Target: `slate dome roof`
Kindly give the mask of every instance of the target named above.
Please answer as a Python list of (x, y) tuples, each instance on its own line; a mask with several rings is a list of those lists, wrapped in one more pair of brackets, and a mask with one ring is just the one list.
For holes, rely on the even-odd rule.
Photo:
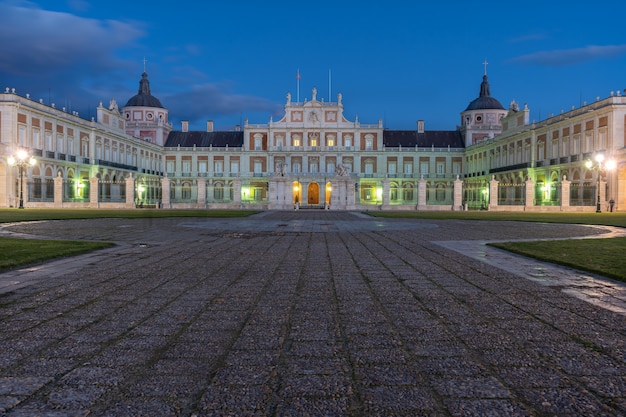
[(464, 111), (477, 110), (492, 109), (505, 110), (501, 103), (496, 99), (490, 96), (490, 87), (488, 82), (487, 75), (484, 75), (481, 85), (479, 97), (472, 101)]
[(147, 72), (143, 72), (139, 87), (138, 94), (130, 98), (126, 104), (125, 107), (133, 106), (138, 107), (153, 107), (164, 108), (159, 100), (159, 99), (151, 95)]

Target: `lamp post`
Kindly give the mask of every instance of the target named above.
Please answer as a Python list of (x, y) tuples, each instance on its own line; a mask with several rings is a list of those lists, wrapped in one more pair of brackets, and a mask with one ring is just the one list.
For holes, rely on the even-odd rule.
[(597, 171), (596, 204), (596, 213), (601, 213), (601, 195), (600, 191), (601, 183), (601, 175), (602, 171), (608, 171), (614, 169), (616, 165), (615, 161), (611, 159), (604, 163), (605, 156), (601, 153), (597, 153), (594, 160), (587, 160), (585, 163), (586, 168), (588, 169)]
[(29, 157), (28, 152), (22, 149), (17, 151), (15, 156), (10, 155), (7, 162), (11, 166), (17, 166), (19, 175), (19, 209), (24, 209), (23, 198), (23, 180), (24, 168), (30, 167), (34, 165), (36, 161), (35, 161), (34, 157)]

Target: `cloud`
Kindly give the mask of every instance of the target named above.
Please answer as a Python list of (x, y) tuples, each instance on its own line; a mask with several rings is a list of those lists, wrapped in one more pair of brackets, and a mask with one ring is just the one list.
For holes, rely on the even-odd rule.
[(43, 71), (57, 73), (76, 66), (102, 71), (110, 70), (117, 67), (120, 61), (116, 56), (117, 49), (124, 47), (145, 35), (136, 22), (125, 22), (112, 20), (104, 21), (79, 17), (71, 14), (40, 9), (0, 4), (0, 13), (3, 17), (3, 22), (0, 28), (0, 70), (9, 74), (21, 76), (37, 76)]
[(528, 64), (536, 64), (542, 66), (559, 67), (577, 64), (603, 58), (609, 58), (621, 55), (626, 53), (626, 45), (609, 45), (603, 46), (592, 45), (581, 48), (556, 50), (548, 51), (541, 51), (530, 54), (520, 56), (510, 60), (515, 63)]
[(217, 83), (209, 83), (193, 86), (189, 91), (182, 91), (160, 98), (164, 106), (169, 109), (170, 115), (174, 115), (174, 119), (182, 119), (187, 120), (191, 123), (201, 123), (206, 120), (228, 116), (238, 116), (243, 114), (244, 118), (249, 113), (265, 113), (267, 117), (280, 115), (284, 112), (281, 105), (259, 97), (247, 95), (234, 94), (224, 91), (224, 86)]
[(0, 79), (4, 87), (16, 88), (19, 95), (29, 94), (36, 99), (43, 98), (46, 103), (54, 102), (83, 113), (93, 112), (99, 101), (111, 98), (110, 88), (119, 86), (122, 82), (124, 73), (131, 64), (120, 57), (121, 52), (132, 46), (145, 35), (140, 23), (83, 18), (69, 13), (45, 10), (24, 1), (18, 4), (0, 4), (0, 14), (3, 18), (0, 27)]
[[(66, 12), (46, 10), (29, 2), (20, 1), (16, 3), (0, 3), (0, 14), (2, 21), (0, 33), (0, 89), (15, 88), (17, 93), (24, 96), (28, 93), (35, 100), (43, 99), (46, 104), (54, 103), (59, 107), (63, 106), (87, 118), (94, 113), (99, 102), (115, 98), (119, 103), (123, 103), (137, 92), (135, 83), (140, 79), (141, 63), (137, 61), (138, 51), (144, 49), (141, 43), (149, 38), (149, 25), (140, 21), (106, 20), (83, 17)], [(232, 94), (228, 88), (228, 82), (203, 84), (194, 86), (193, 82), (205, 82), (208, 75), (194, 67), (170, 68), (171, 63), (185, 62), (202, 51), (195, 43), (176, 48), (176, 55), (172, 62), (168, 62), (168, 56), (161, 56), (155, 67), (160, 69), (161, 74), (167, 73), (174, 76), (166, 81), (161, 77), (151, 90), (170, 111), (170, 115), (188, 120), (205, 120), (213, 115), (238, 115), (256, 111), (269, 115), (276, 112), (276, 104), (260, 98), (246, 95)], [(69, 3), (73, 10), (84, 9), (87, 4), (82, 0), (74, 0)], [(135, 71), (135, 78), (128, 78), (131, 71)], [(133, 56), (134, 62), (124, 56)]]

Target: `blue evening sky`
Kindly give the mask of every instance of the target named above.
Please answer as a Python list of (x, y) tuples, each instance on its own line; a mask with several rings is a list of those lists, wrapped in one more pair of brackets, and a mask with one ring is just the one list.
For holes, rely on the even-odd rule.
[(427, 130), (454, 130), (460, 121), (460, 113), (478, 94), (486, 59), (492, 95), (507, 109), (511, 100), (530, 106), (532, 120), (538, 120), (626, 88), (626, 31), (623, 24), (626, 2), (620, 1), (475, 1), (448, 0), (426, 1), (329, 1), (187, 0), (170, 1), (0, 0), (0, 89), (15, 88), (17, 93), (63, 106), (85, 118), (93, 116), (100, 100), (107, 106), (112, 97), (122, 106), (137, 92), (145, 60), (153, 95), (168, 109), (175, 129), (179, 130), (181, 120), (189, 120), (191, 129), (204, 130), (207, 120), (213, 120), (217, 130), (229, 130), (246, 119), (251, 123), (264, 123), (281, 118), (288, 91), (295, 102), (299, 90), (295, 72), (300, 71), (299, 100), (311, 99), (311, 89), (317, 87), (317, 99), (336, 101), (337, 92), (343, 95), (344, 114), (352, 121), (357, 115), (361, 123), (377, 123), (380, 118), (388, 129), (415, 129), (417, 119), (423, 119)]

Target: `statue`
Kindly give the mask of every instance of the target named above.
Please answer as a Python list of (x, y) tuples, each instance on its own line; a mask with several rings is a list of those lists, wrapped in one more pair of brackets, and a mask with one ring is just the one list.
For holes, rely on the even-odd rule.
[(109, 110), (116, 111), (118, 111), (118, 105), (115, 99), (113, 97), (110, 101), (109, 108)]
[(286, 173), (286, 169), (287, 165), (286, 163), (281, 161), (276, 164), (276, 170), (275, 175), (284, 177)]
[(336, 174), (339, 176), (349, 176), (350, 174), (349, 170), (348, 169), (345, 165), (341, 164), (338, 164), (336, 168)]

